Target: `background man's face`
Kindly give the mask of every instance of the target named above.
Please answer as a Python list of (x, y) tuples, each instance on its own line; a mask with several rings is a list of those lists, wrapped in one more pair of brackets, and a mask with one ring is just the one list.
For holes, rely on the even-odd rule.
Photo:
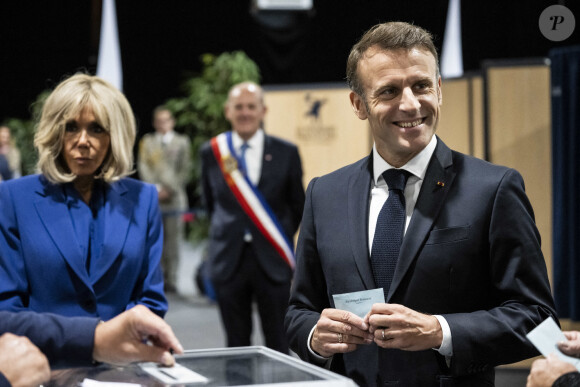
[(257, 130), (259, 129), (266, 112), (266, 109), (262, 102), (258, 92), (249, 90), (244, 88), (231, 94), (225, 107), (225, 117), (231, 124), (233, 130), (244, 139), (248, 139), (252, 137)]
[(155, 114), (153, 122), (153, 126), (158, 133), (164, 134), (172, 130), (173, 130), (175, 123), (174, 119), (170, 111), (165, 110), (161, 110)]

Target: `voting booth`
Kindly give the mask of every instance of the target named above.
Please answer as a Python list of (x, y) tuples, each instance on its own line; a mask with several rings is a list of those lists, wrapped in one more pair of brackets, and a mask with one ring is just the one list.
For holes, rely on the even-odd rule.
[(349, 379), (322, 368), (309, 364), (298, 359), (261, 346), (226, 348), (187, 351), (182, 355), (176, 356), (178, 369), (162, 367), (152, 363), (133, 364), (125, 367), (117, 367), (105, 365), (57, 370), (52, 372), (52, 379), (47, 386), (56, 387), (83, 386), (107, 386), (99, 383), (127, 383), (127, 387), (140, 386), (152, 387), (173, 386), (268, 386), (276, 387), (293, 386), (313, 386), (356, 387), (355, 383)]

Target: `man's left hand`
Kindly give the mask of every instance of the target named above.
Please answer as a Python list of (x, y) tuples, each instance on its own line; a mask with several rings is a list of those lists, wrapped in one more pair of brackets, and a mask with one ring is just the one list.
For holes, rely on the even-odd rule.
[(395, 348), (410, 351), (416, 351), (434, 348), (439, 348), (443, 339), (443, 335), (441, 327), (436, 317), (420, 313), (399, 304), (378, 303), (373, 305), (371, 310), (364, 320), (370, 325), (369, 331), (374, 335), (374, 340), (377, 345), (383, 348)]

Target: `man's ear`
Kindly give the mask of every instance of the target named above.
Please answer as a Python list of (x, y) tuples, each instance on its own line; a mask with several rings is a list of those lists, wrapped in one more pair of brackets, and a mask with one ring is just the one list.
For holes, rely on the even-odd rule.
[(349, 95), (350, 101), (354, 112), (357, 116), (359, 119), (364, 120), (368, 118), (366, 107), (363, 98), (353, 91), (351, 91)]
[(442, 90), (441, 86), (442, 84), (441, 77), (439, 77), (438, 80), (438, 90), (437, 88), (438, 99), (439, 105), (442, 105)]
[(227, 104), (224, 104), (223, 110), (224, 116), (226, 119), (226, 120), (230, 121), (229, 112), (229, 104), (225, 103)]

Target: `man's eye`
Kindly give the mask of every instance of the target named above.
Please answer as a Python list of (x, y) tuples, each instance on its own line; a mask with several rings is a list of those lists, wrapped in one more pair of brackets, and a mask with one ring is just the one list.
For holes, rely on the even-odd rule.
[(386, 88), (381, 91), (381, 94), (382, 96), (391, 97), (396, 94), (397, 90), (394, 88)]
[(431, 84), (427, 82), (421, 82), (416, 85), (416, 88), (421, 90), (425, 89), (430, 88)]

